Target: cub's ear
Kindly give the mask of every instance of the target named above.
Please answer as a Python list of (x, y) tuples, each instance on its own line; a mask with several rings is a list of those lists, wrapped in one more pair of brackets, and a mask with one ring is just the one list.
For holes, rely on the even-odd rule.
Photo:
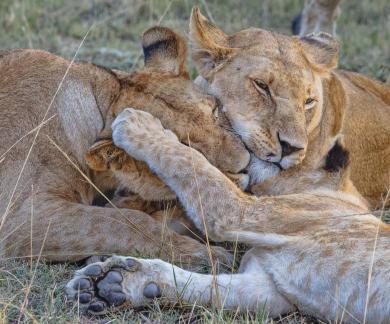
[(178, 75), (188, 76), (185, 62), (187, 57), (187, 45), (183, 38), (170, 29), (165, 27), (155, 26), (145, 31), (142, 35), (142, 42), (144, 57), (145, 67), (149, 69), (155, 69), (160, 71), (169, 72)]
[(339, 54), (339, 45), (335, 38), (329, 34), (321, 32), (322, 33), (317, 33), (309, 34), (305, 36), (300, 38), (300, 41), (303, 52), (308, 61), (312, 64), (313, 68), (316, 68), (321, 71), (328, 71), (332, 69), (336, 68), (338, 60)]
[(113, 169), (115, 170), (120, 169), (120, 162), (126, 155), (124, 151), (116, 147), (111, 139), (102, 139), (104, 140), (99, 140), (92, 145), (84, 157), (89, 168), (96, 171), (105, 171)]
[(193, 48), (192, 51), (192, 56), (199, 72), (205, 79), (210, 79), (212, 73), (228, 59), (232, 57), (236, 53), (237, 49), (229, 47), (228, 36), (220, 29), (201, 14), (198, 7), (193, 7), (190, 20), (190, 36)]

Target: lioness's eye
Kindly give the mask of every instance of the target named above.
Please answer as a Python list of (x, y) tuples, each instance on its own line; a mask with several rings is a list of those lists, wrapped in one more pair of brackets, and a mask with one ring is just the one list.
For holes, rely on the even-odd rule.
[(305, 102), (305, 108), (306, 110), (310, 109), (314, 107), (317, 101), (316, 99), (312, 98), (308, 98)]
[(267, 84), (260, 80), (253, 80), (255, 86), (257, 90), (262, 91), (260, 92), (264, 92), (268, 95), (271, 95), (270, 90)]

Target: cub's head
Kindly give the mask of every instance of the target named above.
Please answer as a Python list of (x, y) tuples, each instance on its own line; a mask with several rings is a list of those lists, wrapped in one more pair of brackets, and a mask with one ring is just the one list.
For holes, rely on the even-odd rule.
[(114, 118), (127, 107), (144, 110), (159, 118), (163, 126), (173, 131), (183, 143), (190, 145), (205, 155), (209, 161), (224, 172), (237, 173), (246, 167), (249, 161), (249, 154), (239, 137), (228, 130), (230, 126), (217, 114), (218, 102), (212, 97), (204, 93), (190, 80), (186, 69), (187, 47), (185, 41), (170, 29), (163, 27), (153, 27), (144, 32), (142, 40), (145, 62), (145, 66), (143, 70), (130, 74), (126, 74), (122, 72), (116, 72), (120, 83), (120, 94), (110, 109), (102, 137), (111, 138), (111, 124)]
[(219, 99), (232, 127), (251, 151), (261, 160), (278, 164), (281, 168), (286, 169), (298, 164), (304, 159), (307, 148), (309, 135), (320, 123), (322, 112), (322, 78), (328, 75), (331, 69), (335, 68), (338, 57), (338, 44), (330, 35), (322, 33), (301, 38), (287, 36), (255, 28), (247, 29), (231, 35), (227, 35), (203, 16), (195, 7), (191, 14), (190, 29), (193, 46), (193, 58), (202, 77), (207, 80), (209, 86), (208, 91)]

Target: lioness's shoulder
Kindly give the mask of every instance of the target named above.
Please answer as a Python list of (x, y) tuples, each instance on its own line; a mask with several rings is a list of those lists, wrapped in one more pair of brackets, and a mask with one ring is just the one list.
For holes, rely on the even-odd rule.
[(348, 82), (354, 86), (360, 89), (361, 91), (371, 93), (379, 97), (388, 105), (390, 105), (390, 87), (389, 85), (377, 80), (373, 80), (361, 74), (349, 71), (343, 70), (338, 70), (337, 75), (341, 78), (342, 82)]

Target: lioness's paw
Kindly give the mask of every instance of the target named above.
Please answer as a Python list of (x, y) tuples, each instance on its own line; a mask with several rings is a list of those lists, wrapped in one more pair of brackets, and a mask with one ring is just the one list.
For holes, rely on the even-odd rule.
[(164, 129), (159, 119), (146, 112), (130, 108), (127, 108), (117, 116), (112, 125), (113, 134), (112, 134), (115, 145), (125, 150), (129, 154), (137, 159), (142, 160), (143, 151), (148, 148), (151, 144), (155, 144), (160, 142), (165, 139), (176, 141), (178, 141), (176, 135), (169, 130)]
[(81, 310), (91, 314), (98, 315), (106, 313), (110, 309), (128, 306), (137, 307), (146, 305), (151, 299), (161, 297), (161, 290), (158, 284), (152, 281), (150, 273), (147, 264), (143, 264), (142, 260), (138, 260), (129, 257), (113, 256), (105, 261), (91, 264), (76, 272), (73, 278), (66, 286), (66, 291), (68, 298), (75, 303), (78, 303)]

